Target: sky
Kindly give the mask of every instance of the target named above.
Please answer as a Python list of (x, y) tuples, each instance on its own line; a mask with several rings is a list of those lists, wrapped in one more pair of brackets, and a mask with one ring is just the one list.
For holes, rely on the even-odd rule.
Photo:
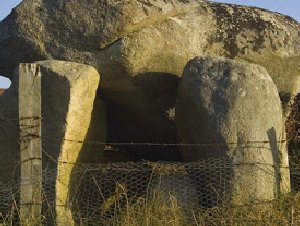
[[(233, 4), (248, 5), (255, 6), (267, 9), (273, 11), (288, 15), (294, 18), (299, 22), (300, 20), (300, 0), (213, 0), (216, 2), (232, 3)], [(22, 0), (1, 0), (0, 7), (0, 20), (4, 19), (10, 12), (12, 8), (18, 5), (21, 1)], [(10, 81), (7, 79), (0, 76), (0, 88), (8, 88), (10, 85)]]

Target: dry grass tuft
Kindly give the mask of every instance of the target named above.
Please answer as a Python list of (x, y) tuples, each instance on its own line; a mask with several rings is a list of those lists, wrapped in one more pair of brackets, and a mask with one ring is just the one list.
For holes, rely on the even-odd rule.
[[(286, 225), (295, 226), (300, 225), (300, 193), (292, 195), (290, 194), (268, 203), (243, 206), (221, 206), (205, 209), (200, 209), (196, 211), (184, 209), (178, 205), (176, 198), (171, 193), (168, 197), (156, 191), (149, 200), (141, 198), (136, 203), (132, 204), (127, 203), (126, 207), (121, 210), (117, 208), (113, 218), (107, 222), (107, 225), (121, 226), (164, 226), (168, 225), (173, 226), (247, 226), (288, 226)], [(118, 207), (118, 203), (116, 203), (116, 207)]]

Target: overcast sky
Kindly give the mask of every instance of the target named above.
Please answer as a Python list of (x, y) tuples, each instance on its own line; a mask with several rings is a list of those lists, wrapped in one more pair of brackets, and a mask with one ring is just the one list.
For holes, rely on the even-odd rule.
[[(268, 9), (272, 11), (279, 12), (290, 16), (293, 17), (299, 21), (300, 21), (300, 0), (214, 0), (217, 2), (234, 3), (232, 4), (250, 5)], [(0, 21), (4, 18), (10, 13), (11, 9), (17, 5), (22, 1), (20, 0), (1, 0), (0, 7)], [(5, 88), (9, 87), (10, 83), (9, 80), (0, 77), (0, 88)]]

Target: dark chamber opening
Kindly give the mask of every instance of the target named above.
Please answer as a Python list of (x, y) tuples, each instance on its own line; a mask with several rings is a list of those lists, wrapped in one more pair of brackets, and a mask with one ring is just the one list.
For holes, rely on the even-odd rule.
[(181, 157), (179, 153), (179, 147), (175, 144), (177, 143), (175, 123), (175, 108), (179, 78), (174, 75), (166, 73), (153, 73), (155, 72), (136, 75), (126, 80), (125, 85), (120, 85), (117, 90), (99, 90), (100, 97), (105, 100), (107, 107), (108, 137), (108, 143), (112, 144), (105, 152), (107, 159), (113, 162), (146, 160), (155, 161), (182, 161)]

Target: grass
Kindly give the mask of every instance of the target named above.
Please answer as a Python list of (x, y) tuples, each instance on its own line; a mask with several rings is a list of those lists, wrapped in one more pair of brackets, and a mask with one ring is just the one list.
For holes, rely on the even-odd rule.
[[(92, 225), (115, 226), (253, 226), (296, 226), (300, 225), (300, 193), (290, 194), (285, 195), (271, 202), (252, 205), (238, 206), (233, 206), (227, 205), (195, 210), (181, 207), (178, 202), (175, 196), (170, 193), (167, 195), (158, 191), (153, 191), (149, 198), (141, 197), (137, 198), (135, 202), (131, 202), (127, 196), (125, 187), (119, 185), (118, 195), (111, 206), (110, 216), (103, 220), (95, 219), (86, 219), (78, 222), (78, 225)], [(6, 217), (2, 216), (3, 225), (16, 225), (13, 213), (16, 209), (12, 209)], [(117, 197), (122, 197), (122, 200)]]
[(149, 199), (143, 198), (139, 198), (136, 203), (133, 204), (127, 203), (124, 210), (120, 212), (119, 211), (115, 212), (114, 216), (111, 221), (109, 225), (122, 226), (140, 226), (144, 225), (155, 226), (153, 225), (159, 226), (168, 225), (172, 226), (183, 225), (189, 225), (185, 219), (183, 211), (177, 202), (176, 198), (170, 194), (169, 197), (165, 197), (162, 193), (154, 192)]
[(286, 225), (295, 226), (300, 225), (300, 193), (294, 194), (289, 194), (281, 197), (271, 202), (253, 205), (239, 206), (219, 206), (207, 209), (189, 210), (180, 207), (175, 197), (171, 194), (167, 197), (158, 192), (154, 192), (150, 199), (141, 198), (135, 203), (130, 204), (128, 201), (124, 208), (120, 208), (117, 202), (115, 206), (115, 211), (112, 218), (103, 225), (124, 226), (193, 226), (191, 225), (200, 226), (277, 226), (288, 226)]
[(225, 207), (216, 207), (211, 209), (200, 211), (197, 218), (198, 220), (196, 225), (200, 225), (203, 226), (207, 225), (230, 226), (238, 226), (243, 225), (248, 226), (252, 225), (259, 226), (281, 226), (279, 225), (286, 226), (288, 225), (293, 226), (300, 225), (300, 194), (294, 195), (287, 195), (276, 200), (270, 203), (266, 203), (254, 205), (245, 206)]

